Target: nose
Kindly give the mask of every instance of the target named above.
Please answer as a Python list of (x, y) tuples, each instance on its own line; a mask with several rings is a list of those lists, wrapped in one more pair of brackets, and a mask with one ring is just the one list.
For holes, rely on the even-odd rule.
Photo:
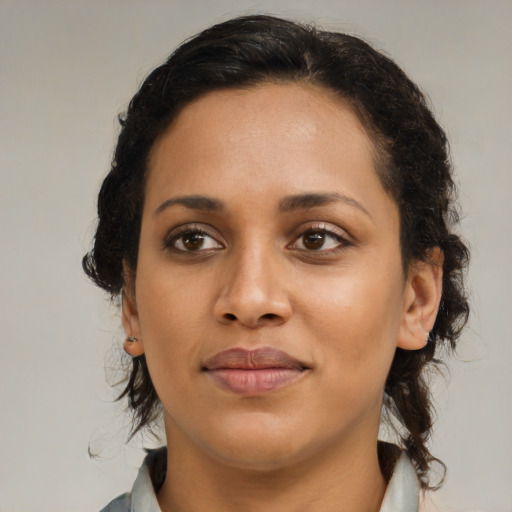
[(271, 254), (265, 254), (262, 249), (246, 250), (238, 254), (233, 254), (230, 262), (226, 262), (226, 267), (223, 271), (222, 282), (220, 292), (214, 306), (214, 315), (217, 321), (227, 325), (236, 324), (253, 329), (265, 326), (280, 325), (288, 321), (292, 314), (292, 305), (284, 283), (283, 269)]

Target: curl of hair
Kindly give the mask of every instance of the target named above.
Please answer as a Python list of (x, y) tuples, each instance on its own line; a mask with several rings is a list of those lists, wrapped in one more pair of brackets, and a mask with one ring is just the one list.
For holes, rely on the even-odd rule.
[[(400, 211), (401, 247), (404, 273), (412, 261), (427, 261), (432, 248), (439, 247), (443, 253), (443, 292), (438, 315), (426, 348), (415, 351), (397, 350), (386, 382), (384, 405), (405, 427), (402, 443), (414, 462), (423, 488), (429, 488), (429, 468), (435, 459), (426, 448), (432, 425), (432, 409), (430, 393), (425, 378), (426, 368), (437, 364), (436, 349), (443, 344), (453, 348), (468, 317), (469, 309), (462, 279), (468, 262), (468, 249), (453, 230), (459, 220), (455, 206), (455, 192), (446, 136), (434, 118), (421, 91), (393, 61), (357, 37), (318, 29), (283, 19), (260, 15), (236, 18), (209, 28), (180, 46), (166, 62), (151, 72), (131, 101), (125, 115), (120, 118), (121, 129), (110, 172), (104, 180), (98, 199), (98, 225), (92, 250), (83, 257), (83, 268), (90, 278), (114, 297), (121, 293), (124, 285), (123, 260), (135, 273), (137, 265), (137, 257), (148, 155), (152, 146), (184, 106), (208, 92), (231, 88), (245, 88), (269, 82), (311, 84), (331, 91), (353, 108), (374, 142), (376, 169), (385, 189), (395, 200)], [(132, 435), (155, 419), (159, 403), (144, 357), (133, 359), (133, 367), (121, 397), (127, 396), (134, 415)]]

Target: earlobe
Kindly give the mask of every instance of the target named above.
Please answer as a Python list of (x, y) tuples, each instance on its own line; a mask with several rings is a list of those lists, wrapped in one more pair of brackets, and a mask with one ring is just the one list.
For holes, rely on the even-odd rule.
[(126, 338), (123, 345), (125, 352), (133, 357), (138, 357), (144, 353), (144, 348), (142, 340), (137, 306), (135, 296), (133, 280), (133, 273), (127, 268), (127, 264), (123, 261), (123, 265), (125, 280), (125, 284), (122, 293), (122, 323)]
[(439, 247), (430, 250), (426, 261), (414, 262), (410, 266), (404, 294), (404, 307), (401, 325), (397, 342), (397, 346), (405, 350), (417, 350), (425, 347), (428, 342), (429, 334), (434, 325), (438, 312), (442, 294), (443, 261), (445, 256)]
[(144, 354), (144, 347), (141, 339), (133, 336), (128, 336), (124, 342), (123, 347), (126, 353), (133, 357), (137, 357)]

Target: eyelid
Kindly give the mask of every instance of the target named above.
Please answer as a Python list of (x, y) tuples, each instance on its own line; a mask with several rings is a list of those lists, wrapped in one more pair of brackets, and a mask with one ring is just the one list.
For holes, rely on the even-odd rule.
[(316, 231), (323, 232), (339, 240), (340, 244), (336, 248), (328, 249), (311, 250), (303, 249), (298, 249), (309, 253), (326, 254), (339, 251), (344, 249), (347, 247), (354, 245), (350, 235), (344, 230), (333, 224), (321, 221), (307, 223), (302, 225), (295, 231), (295, 235), (292, 243), (287, 246), (293, 249), (293, 247), (302, 236), (309, 231)]
[[(293, 241), (286, 246), (289, 248), (311, 253), (324, 254), (333, 253), (354, 245), (352, 238), (345, 230), (331, 223), (323, 221), (306, 222), (294, 230)], [(225, 243), (222, 239), (217, 230), (208, 224), (200, 223), (188, 223), (171, 228), (163, 239), (162, 245), (164, 250), (173, 250), (178, 253), (198, 254), (219, 249), (206, 249), (194, 251), (186, 251), (178, 249), (174, 246), (174, 242), (180, 237), (189, 233), (201, 233), (213, 239), (222, 248), (226, 247)], [(316, 231), (323, 232), (340, 241), (336, 248), (326, 249), (310, 250), (293, 247), (301, 236), (310, 231)]]
[(162, 245), (164, 250), (173, 250), (179, 253), (192, 253), (196, 252), (199, 253), (208, 251), (209, 250), (187, 251), (180, 250), (174, 247), (174, 242), (183, 235), (190, 233), (201, 233), (211, 238), (224, 248), (225, 244), (219, 240), (220, 237), (217, 232), (210, 225), (199, 223), (187, 223), (182, 225), (171, 228), (164, 237)]

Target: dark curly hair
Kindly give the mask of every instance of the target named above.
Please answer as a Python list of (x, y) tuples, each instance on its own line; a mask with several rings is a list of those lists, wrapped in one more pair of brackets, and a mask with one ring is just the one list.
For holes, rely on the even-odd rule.
[[(401, 248), (404, 271), (412, 261), (427, 261), (432, 248), (440, 248), (444, 254), (443, 271), (443, 291), (439, 312), (425, 349), (413, 351), (397, 349), (385, 386), (384, 408), (400, 423), (401, 441), (414, 463), (423, 488), (429, 488), (429, 469), (434, 459), (426, 445), (432, 426), (432, 404), (425, 371), (439, 363), (436, 350), (445, 345), (453, 349), (468, 316), (469, 308), (463, 285), (464, 271), (468, 261), (468, 249), (453, 231), (458, 219), (455, 203), (455, 192), (446, 136), (435, 120), (422, 93), (395, 63), (360, 39), (346, 34), (323, 31), (311, 26), (269, 16), (258, 15), (235, 18), (207, 29), (184, 43), (160, 66), (150, 73), (130, 103), (126, 114), (120, 117), (121, 130), (110, 171), (103, 183), (98, 200), (98, 224), (93, 249), (83, 257), (83, 268), (90, 278), (114, 297), (120, 294), (124, 285), (123, 260), (134, 273), (136, 269), (148, 156), (154, 143), (184, 106), (208, 92), (231, 88), (245, 88), (267, 82), (297, 82), (313, 84), (333, 91), (353, 108), (373, 140), (376, 151), (376, 170), (386, 190), (395, 200), (399, 208), (401, 224)], [(120, 398), (127, 397), (134, 416), (132, 435), (157, 418), (161, 406), (150, 377), (144, 355), (133, 359), (133, 366)], [(397, 452), (378, 448), (383, 474), (389, 477)]]

